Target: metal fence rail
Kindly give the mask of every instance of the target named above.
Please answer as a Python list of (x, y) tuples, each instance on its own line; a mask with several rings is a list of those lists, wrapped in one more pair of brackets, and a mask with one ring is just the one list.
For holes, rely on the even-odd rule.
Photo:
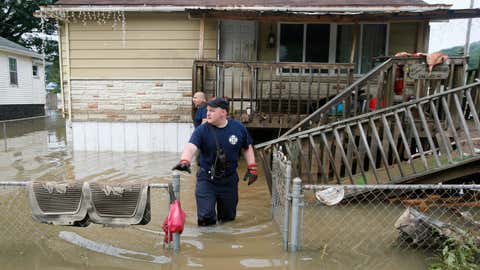
[[(23, 134), (35, 131), (44, 130), (46, 125), (45, 121), (41, 123), (41, 122), (37, 121), (34, 123), (31, 122), (40, 119), (46, 119), (50, 116), (46, 115), (41, 116), (31, 117), (18, 119), (4, 120), (0, 121), (1, 131), (0, 136), (3, 140), (4, 151), (7, 152), (8, 150), (8, 138), (16, 137)], [(7, 131), (10, 129), (14, 130), (14, 132)]]
[[(416, 250), (431, 251), (440, 247), (442, 241), (450, 237), (471, 237), (480, 243), (480, 185), (353, 185), (335, 186), (307, 185), (301, 186), (301, 181), (297, 178), (294, 184), (292, 197), (299, 197), (298, 203), (293, 202), (292, 213), (297, 211), (301, 214), (296, 217), (292, 214), (292, 224), (298, 222), (298, 239), (292, 239), (292, 242), (298, 242), (298, 248), (310, 250), (327, 250), (331, 253), (339, 252), (361, 254), (367, 254), (371, 256), (379, 255), (396, 250)], [(294, 193), (297, 185), (297, 194)], [(293, 244), (291, 249), (295, 251)]]
[[(14, 255), (27, 250), (42, 248), (46, 244), (57, 252), (62, 253), (64, 249), (71, 248), (71, 244), (92, 251), (111, 255), (117, 257), (162, 264), (170, 261), (170, 257), (166, 256), (161, 247), (171, 248), (175, 251), (180, 250), (180, 234), (173, 234), (173, 241), (169, 244), (165, 244), (162, 224), (168, 213), (170, 203), (169, 192), (169, 183), (149, 183), (151, 211), (145, 215), (150, 215), (151, 219), (147, 225), (113, 226), (107, 226), (91, 223), (86, 227), (60, 226), (41, 223), (34, 220), (28, 201), (27, 190), (27, 182), (0, 182), (0, 213), (2, 217), (0, 223), (0, 248), (2, 256)], [(174, 174), (172, 180), (173, 191), (178, 200), (180, 197), (180, 178), (179, 174)]]

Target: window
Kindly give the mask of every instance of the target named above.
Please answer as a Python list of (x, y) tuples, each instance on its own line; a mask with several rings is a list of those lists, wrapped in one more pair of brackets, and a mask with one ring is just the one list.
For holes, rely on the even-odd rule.
[(305, 62), (312, 62), (329, 63), (329, 56), (330, 34), (330, 24), (307, 24), (306, 27), (305, 56)]
[(327, 63), (329, 58), (330, 28), (330, 24), (281, 24), (280, 29), (279, 61), (284, 62), (318, 62)]
[(18, 85), (18, 81), (17, 66), (17, 60), (14, 58), (9, 58), (9, 62), (10, 80), (10, 84), (13, 85)]
[[(305, 62), (328, 63), (350, 63), (351, 59), (354, 32), (356, 27), (358, 31), (357, 43), (354, 62), (356, 62), (356, 72), (361, 73), (367, 73), (374, 65), (373, 57), (386, 55), (388, 34), (388, 24), (361, 24), (357, 26), (353, 24), (311, 24), (281, 23), (279, 26), (279, 38), (278, 61), (283, 62)], [(299, 70), (292, 70), (284, 69), (283, 72), (299, 72)], [(313, 70), (315, 74), (319, 70)]]
[(38, 77), (38, 67), (37, 65), (33, 65), (32, 68), (32, 74), (34, 77)]
[(280, 37), (279, 60), (282, 62), (303, 62), (303, 24), (281, 24)]
[(352, 38), (354, 33), (354, 26), (355, 25), (352, 24), (348, 25), (338, 25), (337, 30), (337, 34), (336, 45), (337, 43), (335, 62), (338, 63), (350, 63), (351, 59), (351, 51), (353, 40)]

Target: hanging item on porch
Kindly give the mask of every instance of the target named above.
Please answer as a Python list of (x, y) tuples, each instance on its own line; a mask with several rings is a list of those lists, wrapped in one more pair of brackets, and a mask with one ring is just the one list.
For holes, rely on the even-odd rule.
[(441, 52), (435, 52), (430, 54), (429, 53), (426, 57), (426, 60), (429, 72), (429, 74), (431, 74), (434, 66), (445, 63), (449, 60), (448, 55), (445, 54)]
[(335, 205), (341, 202), (344, 197), (344, 189), (341, 187), (329, 187), (329, 188), (322, 190), (316, 192), (315, 195), (316, 199), (322, 203), (329, 206)]
[(275, 34), (273, 32), (273, 26), (271, 26), (270, 33), (268, 34), (267, 47), (268, 48), (275, 48), (276, 38), (275, 39)]
[(449, 59), (448, 55), (441, 52), (435, 52), (430, 54), (422, 53), (414, 53), (400, 52), (396, 54), (395, 53), (395, 57), (419, 57), (423, 56), (426, 57), (425, 59), (427, 67), (427, 71), (424, 64), (414, 64), (410, 66), (409, 71), (409, 77), (413, 79), (444, 79), (448, 78), (449, 72), (449, 66), (448, 68)]
[[(377, 105), (378, 101), (379, 100), (375, 97), (371, 98), (371, 99), (369, 103), (369, 109), (372, 111), (376, 110), (378, 108), (385, 108), (386, 102), (385, 103), (385, 98), (382, 99), (380, 103), (380, 104)], [(379, 107), (376, 106), (380, 105), (379, 106)]]
[(398, 66), (395, 71), (395, 78), (394, 87), (394, 91), (396, 95), (402, 95), (404, 86), (404, 73), (403, 66)]

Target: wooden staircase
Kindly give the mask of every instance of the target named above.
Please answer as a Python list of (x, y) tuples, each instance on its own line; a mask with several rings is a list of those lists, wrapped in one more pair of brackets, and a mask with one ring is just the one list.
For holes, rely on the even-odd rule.
[[(292, 163), (293, 176), (299, 176), (305, 183), (318, 184), (384, 184), (407, 183), (437, 183), (480, 172), (480, 82), (474, 83), (448, 90), (428, 86), (429, 95), (385, 108), (368, 112), (351, 106), (352, 110), (336, 121), (324, 123), (330, 106), (334, 107), (340, 104), (356, 103), (361, 82), (352, 85), (345, 91), (279, 138), (256, 146), (263, 164), (268, 180), (271, 172), (270, 164), (273, 151), (282, 151)], [(390, 65), (391, 61), (386, 61), (383, 66)], [(367, 75), (379, 71), (380, 67)]]

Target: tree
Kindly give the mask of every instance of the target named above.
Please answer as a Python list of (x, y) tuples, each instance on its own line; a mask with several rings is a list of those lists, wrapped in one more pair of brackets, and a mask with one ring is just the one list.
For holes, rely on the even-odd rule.
[[(46, 5), (53, 4), (57, 0), (2, 0), (0, 3), (0, 36), (7, 39), (24, 46), (40, 54), (45, 53), (45, 60), (58, 65), (58, 43), (53, 37), (57, 35), (56, 23), (54, 19), (45, 19), (42, 29), (42, 19), (34, 16), (34, 12), (38, 11), (42, 5)], [(58, 68), (48, 68), (47, 79), (55, 82), (59, 85), (59, 81)]]
[(33, 16), (34, 12), (39, 10), (41, 5), (53, 4), (57, 0), (4, 0), (0, 2), (0, 36), (31, 49), (39, 53), (42, 53), (42, 38), (46, 38), (44, 44), (47, 61), (53, 61), (55, 56), (57, 55), (57, 41), (48, 39), (48, 36), (56, 35), (56, 27), (55, 20), (51, 19), (45, 20), (43, 31), (42, 34), (42, 26), (41, 19)]

